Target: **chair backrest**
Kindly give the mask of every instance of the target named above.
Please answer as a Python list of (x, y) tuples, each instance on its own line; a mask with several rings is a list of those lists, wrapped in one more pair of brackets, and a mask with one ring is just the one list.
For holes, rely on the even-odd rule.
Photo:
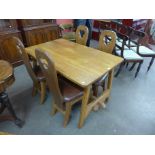
[(121, 46), (119, 44), (118, 46), (116, 42), (116, 47), (120, 48), (118, 49), (121, 50), (121, 57), (125, 57), (123, 55), (124, 49), (124, 45), (125, 47), (126, 41), (130, 38), (128, 36), (119, 32), (115, 33), (117, 34), (117, 37), (123, 40)]
[(112, 53), (115, 47), (116, 39), (116, 33), (113, 31), (108, 30), (104, 30), (103, 32), (102, 30), (99, 40), (99, 50), (109, 53), (113, 54)]
[(76, 43), (78, 43), (82, 45), (86, 45), (88, 38), (88, 34), (89, 32), (87, 27), (83, 25), (81, 25), (77, 27), (76, 34)]
[(16, 41), (16, 45), (18, 52), (19, 52), (24, 63), (26, 67), (27, 71), (29, 74), (35, 85), (39, 84), (38, 83), (37, 77), (36, 76), (32, 68), (32, 66), (29, 59), (28, 55), (25, 50), (24, 46), (20, 39), (19, 39), (15, 37), (12, 38)]
[(130, 35), (130, 40), (136, 44), (136, 45), (140, 44), (145, 36), (145, 32), (144, 32), (137, 30), (133, 29), (132, 33)]
[(12, 63), (13, 65), (14, 63), (15, 62), (21, 61), (21, 59), (20, 55), (17, 51), (17, 50), (15, 41), (13, 37), (7, 37), (5, 38), (1, 41), (0, 46), (3, 57), (3, 59), (4, 59)]
[(54, 103), (60, 108), (63, 109), (63, 97), (60, 91), (57, 75), (57, 74), (54, 63), (51, 56), (45, 51), (44, 51), (40, 49), (36, 49), (35, 52), (37, 60), (41, 68), (42, 72), (43, 72), (47, 82), (50, 90), (52, 94), (54, 99)]
[(147, 44), (148, 40), (146, 33), (141, 31), (137, 30), (134, 29), (131, 34), (130, 36), (130, 40), (134, 43), (135, 43), (135, 44), (137, 48), (137, 50), (136, 50), (139, 55), (139, 47), (140, 45), (144, 45)]

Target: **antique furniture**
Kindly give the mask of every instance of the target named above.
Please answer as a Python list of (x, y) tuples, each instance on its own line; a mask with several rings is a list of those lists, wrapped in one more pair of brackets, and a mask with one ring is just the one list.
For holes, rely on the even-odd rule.
[(20, 55), (17, 50), (15, 41), (11, 35), (10, 37), (8, 37), (2, 40), (0, 45), (1, 49), (2, 52), (4, 53), (6, 54), (4, 54), (2, 59), (9, 61), (11, 63), (13, 63), (11, 64), (17, 66), (21, 64), (22, 64), (22, 60), (20, 56)]
[[(116, 42), (116, 33), (112, 31), (108, 30), (103, 30), (105, 31), (102, 31), (100, 36), (99, 43), (99, 47), (98, 49), (102, 51), (107, 53), (112, 54), (114, 50)], [(105, 74), (104, 76), (93, 85), (94, 92), (94, 96), (97, 96), (98, 94), (98, 87), (101, 86), (102, 86), (103, 90), (105, 89), (105, 80), (108, 74)]]
[(147, 41), (146, 39), (145, 44), (144, 42), (142, 46), (141, 41), (145, 36), (145, 33), (137, 30), (134, 30), (133, 33), (133, 38), (131, 38), (131, 41), (137, 46), (135, 47), (131, 47), (132, 51), (133, 50), (141, 56), (144, 57), (151, 57), (151, 60), (148, 67), (147, 71), (149, 71), (149, 70), (153, 63), (155, 58), (155, 51), (154, 51), (147, 47), (148, 43), (147, 45)]
[(25, 46), (30, 46), (49, 41), (59, 38), (59, 29), (58, 25), (57, 25), (55, 20), (51, 19), (21, 19), (16, 21), (18, 21), (18, 28), (21, 30), (23, 39)]
[(88, 35), (89, 32), (87, 27), (83, 25), (81, 25), (77, 27), (76, 32), (76, 43), (83, 45), (86, 45), (88, 38), (89, 33)]
[(93, 24), (92, 33), (92, 37), (93, 39), (98, 41), (99, 39), (99, 35), (100, 37), (101, 30), (111, 30), (111, 26), (114, 26), (110, 23), (114, 20), (110, 19), (97, 19), (95, 20), (94, 20)]
[(10, 117), (2, 116), (4, 117), (0, 116), (0, 120), (10, 120), (8, 119), (12, 120), (13, 119), (16, 125), (20, 127), (22, 127), (24, 123), (24, 122), (19, 119), (16, 115), (12, 106), (9, 100), (7, 93), (5, 92), (7, 88), (8, 87), (14, 83), (15, 79), (12, 66), (11, 65), (11, 64), (6, 61), (2, 60), (0, 60), (0, 114), (7, 108), (11, 115), (11, 119)]
[(18, 52), (17, 52), (13, 43), (12, 40), (9, 39), (10, 37), (15, 36), (21, 39), (22, 39), (21, 37), (21, 33), (18, 29), (16, 20), (2, 19), (0, 19), (0, 59), (6, 60), (7, 61), (11, 63), (14, 67), (19, 65), (22, 64), (22, 61), (19, 56)]
[(24, 46), (23, 44), (18, 38), (14, 37), (13, 38), (16, 43), (17, 49), (21, 56), (27, 70), (27, 71), (29, 74), (33, 82), (33, 90), (32, 95), (35, 95), (38, 91), (41, 94), (40, 101), (42, 104), (45, 100), (46, 94), (46, 81), (44, 76), (41, 70), (40, 71), (40, 67), (36, 66), (32, 67), (31, 62), (30, 64), (30, 60), (27, 53), (26, 54)]
[(57, 75), (57, 74), (52, 56), (50, 55), (46, 52), (39, 49), (36, 49), (35, 52), (37, 60), (38, 61), (43, 72), (47, 80), (48, 85), (51, 92), (53, 96), (54, 100), (52, 104), (53, 104), (52, 113), (55, 114), (56, 112), (57, 111), (62, 112), (65, 116), (64, 122), (64, 126), (65, 128), (69, 120), (71, 111), (73, 105), (82, 99), (83, 92), (81, 88), (64, 79), (59, 77), (59, 81)]
[(75, 33), (73, 24), (61, 24), (59, 25), (60, 29), (60, 33), (62, 38), (65, 39), (72, 41), (75, 41)]
[(115, 73), (115, 77), (117, 77), (119, 73), (120, 73), (122, 69), (126, 62), (127, 63), (133, 62), (133, 64), (130, 69), (130, 71), (132, 70), (134, 66), (138, 63), (139, 64), (137, 68), (137, 70), (135, 74), (135, 77), (137, 77), (139, 71), (142, 63), (143, 63), (143, 58), (133, 51), (134, 50), (128, 49), (124, 49), (125, 44), (126, 46), (126, 41), (128, 40), (128, 36), (125, 35), (119, 32), (117, 32), (117, 36), (123, 41), (121, 45), (118, 45), (116, 42), (116, 47), (117, 47), (115, 52), (116, 54), (117, 55), (123, 58), (124, 58), (124, 62), (120, 64), (120, 66), (116, 74)]
[(56, 25), (56, 20), (52, 19), (17, 19), (19, 20), (11, 19), (0, 19), (0, 58), (9, 62), (15, 67), (20, 65), (24, 62), (20, 59), (19, 54), (16, 50), (13, 43), (9, 38), (14, 36), (19, 38), (23, 42), (25, 46), (29, 46), (45, 42), (59, 38), (59, 28), (57, 24)]
[[(110, 91), (112, 86), (113, 72), (114, 68), (123, 61), (123, 59), (119, 57), (100, 51), (96, 49), (90, 48), (73, 42), (63, 39), (59, 39), (45, 43), (33, 46), (26, 48), (26, 52), (34, 57), (35, 57), (35, 48), (39, 48), (48, 52), (48, 54), (52, 57), (55, 64), (55, 67), (58, 73), (65, 77), (67, 79), (79, 86), (83, 88), (84, 92), (82, 100), (82, 104), (80, 118), (78, 127), (82, 127), (84, 122), (88, 115), (92, 110), (94, 106), (98, 104), (98, 102), (104, 102), (110, 95)], [(99, 97), (93, 97), (94, 99), (93, 101), (89, 101), (90, 97), (92, 85), (95, 82), (105, 75), (105, 74), (109, 72), (107, 88), (106, 91), (102, 92), (101, 96)]]

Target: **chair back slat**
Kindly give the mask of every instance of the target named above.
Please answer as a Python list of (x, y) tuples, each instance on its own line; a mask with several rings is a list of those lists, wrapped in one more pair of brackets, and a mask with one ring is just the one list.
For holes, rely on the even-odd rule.
[(35, 85), (38, 85), (38, 81), (36, 76), (33, 70), (32, 66), (30, 62), (29, 57), (25, 50), (24, 46), (20, 39), (19, 39), (15, 37), (12, 38), (16, 41), (16, 45), (18, 52), (19, 52), (24, 63), (26, 67), (27, 71), (29, 74), (31, 78)]
[(35, 52), (37, 60), (40, 66), (43, 73), (46, 78), (47, 83), (51, 92), (53, 96), (54, 102), (59, 108), (63, 109), (63, 97), (60, 91), (57, 75), (57, 74), (54, 63), (51, 56), (46, 52), (40, 49), (36, 49)]

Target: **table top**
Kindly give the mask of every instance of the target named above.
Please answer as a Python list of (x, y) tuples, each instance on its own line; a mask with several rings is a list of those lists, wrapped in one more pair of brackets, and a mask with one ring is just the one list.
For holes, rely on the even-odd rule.
[(58, 72), (68, 79), (82, 87), (85, 87), (93, 83), (100, 78), (106, 73), (113, 68), (123, 61), (123, 59), (119, 57), (100, 51), (96, 49), (81, 45), (64, 39), (58, 39), (56, 40), (40, 44), (26, 48), (27, 53), (35, 57), (35, 49), (38, 48), (48, 52), (52, 57), (55, 63), (56, 69)]
[(10, 85), (14, 80), (13, 69), (12, 65), (8, 62), (3, 60), (0, 60), (0, 92), (5, 91), (3, 90), (7, 88), (6, 87)]

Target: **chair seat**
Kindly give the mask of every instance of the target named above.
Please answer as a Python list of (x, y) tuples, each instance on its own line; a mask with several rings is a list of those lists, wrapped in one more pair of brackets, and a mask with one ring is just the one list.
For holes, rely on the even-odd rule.
[[(122, 42), (121, 42), (117, 40), (116, 43), (116, 44), (117, 45), (121, 47), (122, 47)], [(124, 49), (129, 49), (125, 44)], [(119, 49), (116, 45), (116, 51), (117, 50)]]
[[(123, 58), (127, 60), (142, 60), (144, 59), (132, 50), (128, 49), (129, 50), (124, 50), (123, 53)], [(117, 53), (116, 54), (120, 56), (121, 56), (121, 51), (119, 50), (115, 52)]]
[(117, 38), (117, 41), (122, 42), (123, 42), (123, 39)]
[[(139, 54), (146, 55), (155, 55), (155, 51), (152, 50), (147, 47), (143, 46), (139, 46)], [(138, 47), (132, 47), (131, 49), (136, 52), (137, 48)]]
[(66, 79), (59, 78), (59, 82), (60, 90), (62, 94), (62, 95), (64, 98), (64, 102), (69, 102), (82, 96), (83, 95), (83, 91), (82, 88), (81, 88), (76, 85), (72, 83), (68, 80)]
[(130, 43), (130, 47), (136, 47), (137, 45), (131, 41)]
[(45, 81), (46, 80), (44, 75), (43, 74), (43, 73), (38, 65), (37, 68), (36, 66), (34, 70), (33, 68), (33, 70), (36, 76), (39, 81)]
[(62, 37), (65, 39), (70, 40), (75, 40), (75, 32), (67, 32), (65, 33), (64, 33)]

